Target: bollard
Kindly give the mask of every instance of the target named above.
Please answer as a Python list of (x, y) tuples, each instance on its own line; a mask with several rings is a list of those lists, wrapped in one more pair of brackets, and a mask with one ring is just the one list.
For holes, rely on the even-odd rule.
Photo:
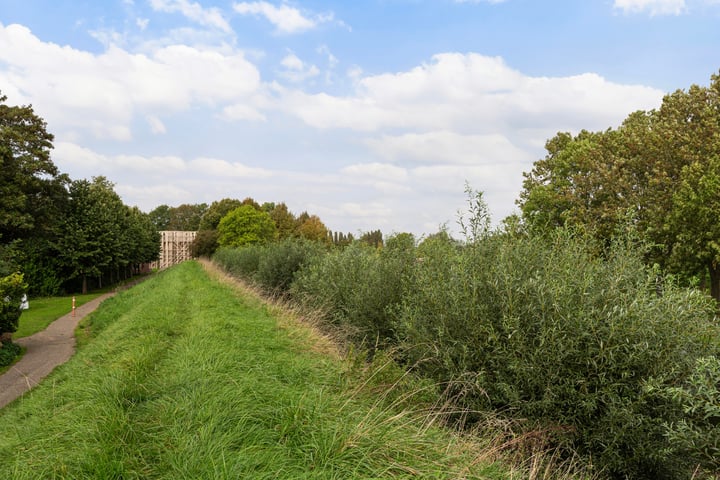
[(72, 317), (75, 317), (76, 315), (75, 310), (76, 312), (76, 299), (74, 295), (72, 298)]

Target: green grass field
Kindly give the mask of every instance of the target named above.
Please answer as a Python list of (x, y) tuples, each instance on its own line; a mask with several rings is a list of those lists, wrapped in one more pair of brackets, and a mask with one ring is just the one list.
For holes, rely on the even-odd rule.
[[(1, 478), (134, 479), (272, 479), (469, 478), (500, 479), (513, 478), (508, 469), (490, 462), (487, 448), (428, 424), (428, 413), (410, 413), (388, 405), (387, 387), (378, 388), (354, 365), (326, 352), (308, 328), (276, 315), (276, 311), (250, 295), (211, 278), (197, 262), (186, 262), (106, 301), (81, 327), (83, 342), (78, 353), (29, 394), (0, 411), (0, 474)], [(529, 478), (517, 471), (514, 478)]]
[[(31, 299), (29, 304), (30, 308), (22, 313), (19, 323), (18, 329), (13, 336), (15, 339), (29, 336), (46, 328), (51, 322), (72, 311), (72, 295), (68, 296)], [(75, 295), (76, 301), (76, 308), (100, 296), (104, 292), (98, 292), (84, 295)]]

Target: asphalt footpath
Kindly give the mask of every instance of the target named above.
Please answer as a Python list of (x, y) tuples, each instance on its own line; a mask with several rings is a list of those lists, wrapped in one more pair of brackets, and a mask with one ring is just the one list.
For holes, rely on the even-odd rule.
[(0, 376), (0, 408), (4, 407), (40, 383), (55, 367), (64, 363), (74, 354), (76, 342), (74, 332), (79, 322), (86, 316), (93, 311), (106, 299), (112, 296), (116, 293), (112, 292), (103, 295), (75, 309), (75, 316), (71, 312), (53, 322), (44, 330), (33, 335), (15, 340), (16, 343), (27, 349), (22, 358), (5, 373)]

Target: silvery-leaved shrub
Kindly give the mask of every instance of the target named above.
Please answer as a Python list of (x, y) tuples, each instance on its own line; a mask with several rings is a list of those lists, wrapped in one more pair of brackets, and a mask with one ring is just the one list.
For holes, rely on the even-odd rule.
[(470, 410), (497, 410), (528, 421), (528, 425), (553, 434), (556, 441), (592, 459), (592, 463), (613, 478), (684, 478), (686, 462), (667, 447), (666, 420), (676, 417), (677, 407), (661, 396), (650, 394), (645, 386), (651, 380), (662, 386), (679, 385), (688, 380), (697, 359), (716, 353), (719, 347), (720, 334), (713, 301), (703, 293), (665, 283), (659, 293), (657, 273), (647, 270), (638, 251), (629, 242), (617, 241), (600, 257), (597, 246), (565, 230), (545, 239), (520, 235), (490, 234), (460, 247), (450, 242), (437, 241), (423, 246), (414, 276), (414, 291), (405, 297), (397, 326), (410, 362), (436, 381), (455, 385), (455, 399)]

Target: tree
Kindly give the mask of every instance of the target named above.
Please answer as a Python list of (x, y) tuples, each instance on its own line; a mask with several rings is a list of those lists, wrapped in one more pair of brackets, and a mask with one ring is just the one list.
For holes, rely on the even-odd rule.
[(191, 245), (191, 255), (195, 258), (206, 256), (209, 257), (216, 251), (219, 246), (218, 241), (219, 235), (217, 230), (199, 230), (197, 233)]
[(297, 226), (295, 232), (297, 236), (310, 240), (325, 243), (330, 243), (331, 241), (327, 227), (323, 223), (318, 216), (314, 215), (306, 217), (305, 221)]
[(204, 202), (200, 204), (183, 204), (177, 207), (171, 208), (169, 212), (170, 216), (167, 226), (167, 230), (188, 231), (197, 231), (199, 228), (201, 220), (208, 207)]
[(383, 238), (382, 233), (378, 228), (378, 230), (366, 232), (360, 236), (359, 241), (373, 247), (378, 248), (383, 247)]
[(269, 214), (256, 209), (250, 205), (243, 205), (233, 210), (224, 217), (223, 217), (218, 226), (218, 231), (219, 235), (218, 242), (220, 246), (228, 246), (237, 247), (255, 244), (263, 244), (276, 238), (276, 227)]
[(150, 211), (148, 215), (150, 219), (155, 226), (158, 231), (164, 231), (169, 230), (168, 227), (171, 217), (171, 208), (167, 205), (163, 204)]
[(678, 189), (673, 193), (673, 206), (668, 224), (671, 231), (677, 232), (677, 237), (669, 260), (681, 265), (692, 272), (702, 272), (705, 268), (709, 273), (712, 297), (720, 301), (720, 221), (718, 217), (720, 210), (720, 156), (714, 155), (705, 162), (694, 162), (683, 169)]
[(629, 223), (652, 247), (646, 259), (682, 276), (698, 275), (703, 269), (709, 277), (713, 296), (720, 301), (720, 280), (715, 249), (720, 239), (711, 219), (720, 217), (720, 204), (716, 203), (710, 186), (715, 184), (716, 160), (720, 155), (720, 75), (712, 75), (710, 87), (691, 86), (687, 91), (679, 90), (665, 97), (659, 110), (632, 113), (618, 129), (594, 133), (584, 131), (574, 137), (567, 133), (560, 133), (547, 143), (548, 156), (534, 164), (533, 170), (526, 174), (519, 202), (526, 223), (531, 231), (542, 232), (560, 225), (579, 226), (606, 244), (617, 230)]
[(295, 233), (296, 225), (296, 218), (289, 210), (286, 204), (283, 202), (272, 206), (274, 207), (268, 211), (275, 224), (278, 232), (278, 238), (282, 240), (283, 239), (292, 237)]
[(52, 221), (56, 216), (60, 198), (64, 196), (64, 187), (68, 180), (67, 176), (60, 175), (57, 168), (50, 159), (53, 135), (47, 132), (45, 121), (35, 114), (31, 106), (9, 106), (5, 104), (7, 98), (0, 93), (0, 236), (4, 243), (21, 238), (26, 238)]
[(0, 261), (5, 264), (6, 274), (22, 271), (31, 291), (54, 294), (59, 283), (55, 252), (52, 247), (52, 242), (56, 235), (58, 222), (67, 199), (66, 187), (70, 178), (61, 174), (50, 158), (53, 137), (47, 130), (45, 121), (35, 114), (31, 106), (9, 106), (5, 104), (6, 98), (0, 92), (0, 249), (3, 257)]
[(58, 252), (69, 273), (69, 278), (82, 278), (82, 293), (87, 293), (87, 277), (100, 278), (104, 270), (120, 259), (122, 231), (122, 218), (125, 207), (119, 197), (114, 191), (112, 183), (103, 177), (95, 177), (92, 181), (84, 180), (73, 181), (70, 186), (70, 203), (63, 222), (63, 231), (58, 241)]
[(231, 211), (241, 206), (242, 202), (236, 199), (227, 198), (213, 202), (204, 213), (199, 224), (199, 230), (215, 230), (217, 229), (221, 219)]

